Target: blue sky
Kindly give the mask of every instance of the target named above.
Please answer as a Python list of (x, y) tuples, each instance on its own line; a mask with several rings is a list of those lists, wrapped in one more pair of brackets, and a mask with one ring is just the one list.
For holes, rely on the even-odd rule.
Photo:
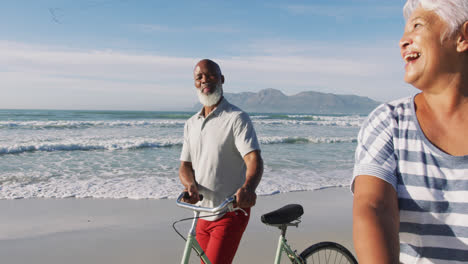
[(176, 110), (192, 106), (197, 101), (192, 79), (193, 66), (199, 59), (210, 58), (219, 63), (226, 78), (224, 89), (228, 92), (257, 91), (267, 88), (278, 89), (289, 95), (310, 90), (343, 94), (356, 94), (382, 101), (386, 101), (413, 94), (418, 91), (403, 82), (403, 62), (399, 54), (398, 41), (402, 34), (404, 23), (402, 14), (403, 0), (256, 1), (134, 1), (128, 0), (34, 1), (8, 0), (0, 2), (0, 108), (156, 110)]

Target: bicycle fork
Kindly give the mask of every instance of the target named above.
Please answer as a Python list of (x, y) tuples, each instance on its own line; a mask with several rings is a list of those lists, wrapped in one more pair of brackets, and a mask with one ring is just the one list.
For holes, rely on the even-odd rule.
[(211, 264), (210, 260), (207, 257), (205, 253), (200, 246), (196, 239), (196, 228), (200, 212), (196, 211), (194, 211), (194, 220), (190, 229), (189, 232), (186, 242), (182, 259), (181, 264), (187, 264), (189, 263), (190, 255), (192, 248), (193, 248), (204, 262), (206, 264)]

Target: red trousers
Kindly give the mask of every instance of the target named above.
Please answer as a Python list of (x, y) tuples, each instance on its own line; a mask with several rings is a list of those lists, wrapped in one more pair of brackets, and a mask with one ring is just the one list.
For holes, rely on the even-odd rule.
[(196, 237), (198, 242), (205, 253), (213, 264), (228, 264), (232, 263), (243, 233), (248, 223), (250, 215), (250, 208), (244, 209), (248, 214), (248, 217), (241, 211), (230, 212), (225, 214), (223, 217), (215, 221), (208, 221), (201, 219), (199, 219), (196, 230)]

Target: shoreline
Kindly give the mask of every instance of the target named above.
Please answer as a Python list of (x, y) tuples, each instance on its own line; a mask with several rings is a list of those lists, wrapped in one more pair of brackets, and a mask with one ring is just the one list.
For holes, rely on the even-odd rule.
[[(172, 222), (193, 215), (190, 211), (177, 207), (174, 199), (98, 199), (92, 198), (36, 199), (0, 200), (0, 253), (5, 263), (35, 263), (40, 264), (73, 263), (178, 263), (183, 252), (184, 242), (172, 229)], [(258, 196), (257, 205), (252, 210), (250, 221), (233, 263), (273, 263), (277, 242), (280, 232), (274, 227), (264, 225), (259, 219), (262, 214), (275, 210), (289, 203), (299, 203), (305, 208), (298, 228), (288, 227), (287, 238), (291, 246), (300, 252), (314, 243), (321, 241), (334, 241), (343, 245), (353, 252), (352, 237), (352, 195), (347, 187), (333, 187), (312, 191), (301, 191)], [(192, 222), (188, 221), (177, 225), (179, 231), (185, 236)], [(200, 263), (194, 254), (190, 263)]]

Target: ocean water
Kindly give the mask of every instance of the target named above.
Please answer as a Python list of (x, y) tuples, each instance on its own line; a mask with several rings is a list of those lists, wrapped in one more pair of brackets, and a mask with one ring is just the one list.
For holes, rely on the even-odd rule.
[[(182, 188), (178, 178), (179, 159), (182, 143), (184, 122), (194, 113), (184, 112), (99, 111), (19, 110), (0, 110), (0, 199), (85, 197), (103, 198), (160, 199), (176, 197)], [(254, 114), (250, 113), (260, 142), (265, 166), (264, 175), (258, 189), (259, 194), (266, 195), (284, 192), (311, 190), (349, 185), (352, 170), (358, 130), (365, 117), (356, 115)]]

